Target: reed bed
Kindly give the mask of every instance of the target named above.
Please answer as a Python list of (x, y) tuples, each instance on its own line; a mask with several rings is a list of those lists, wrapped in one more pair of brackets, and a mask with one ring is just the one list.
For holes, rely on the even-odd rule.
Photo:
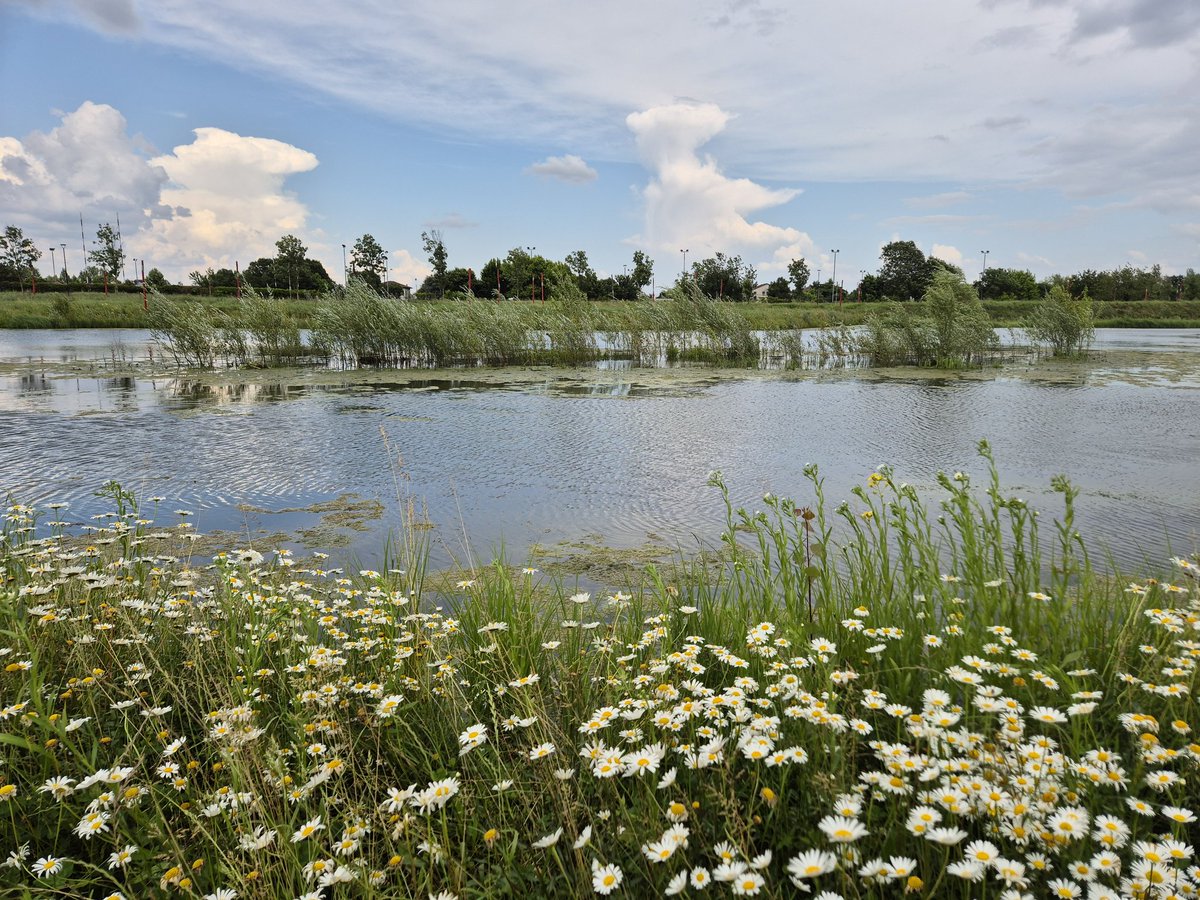
[(709, 481), (727, 499), (722, 566), (682, 560), (672, 571), (648, 569), (643, 585), (589, 595), (501, 561), (469, 571), (440, 596), (427, 589), (420, 529), (398, 535), (379, 570), (334, 568), (323, 554), (301, 560), (283, 548), (245, 546), (197, 557), (187, 513), (106, 485), (112, 511), (80, 525), (62, 504), (8, 505), (0, 548), (0, 848), (0, 892), (7, 896), (262, 898), (663, 896), (706, 890), (724, 896), (1087, 898), (1194, 896), (1200, 885), (1194, 857), (1200, 752), (1195, 734), (1200, 615), (1196, 559), (1180, 557), (1139, 581), (1094, 565), (1074, 524), (1075, 488), (1056, 478), (1064, 509), (1052, 527), (1002, 486), (983, 444), (981, 484), (963, 472), (939, 475), (942, 498), (927, 502), (885, 467), (835, 502), (815, 467), (802, 502), (767, 494), (760, 510), (733, 508), (718, 472)]
[(579, 364), (612, 357), (628, 358), (641, 365), (656, 365), (683, 349), (706, 361), (758, 364), (761, 348), (740, 310), (707, 297), (691, 285), (660, 302), (632, 304), (599, 312), (583, 300), (531, 303), (485, 300), (464, 296), (452, 304), (402, 302), (383, 297), (363, 285), (354, 283), (346, 292), (323, 303), (314, 321), (313, 344), (324, 354), (346, 365), (437, 366), (456, 364), (510, 365), (515, 364)]

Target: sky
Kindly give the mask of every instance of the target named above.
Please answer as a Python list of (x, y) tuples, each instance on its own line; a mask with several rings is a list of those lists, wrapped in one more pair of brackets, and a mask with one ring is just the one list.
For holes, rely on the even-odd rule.
[(120, 221), (126, 253), (180, 282), (192, 271), (270, 256), (280, 235), (296, 234), (336, 280), (343, 276), (343, 246), (370, 232), (388, 252), (391, 278), (416, 285), (429, 271), (420, 234), (439, 229), (453, 265), (475, 268), (517, 246), (556, 260), (582, 248), (600, 274), (619, 274), (637, 249), (654, 258), (656, 286), (673, 283), (683, 265), (722, 251), (755, 266), (761, 282), (783, 275), (790, 260), (804, 257), (815, 275), (855, 285), (860, 273), (878, 270), (880, 249), (891, 240), (909, 240), (976, 277), (984, 263), (1048, 274), (1158, 264), (1168, 275), (1200, 267), (1200, 7), (1198, 0), (779, 0), (590, 0), (445, 0), (435, 4), (348, 0), (336, 5), (305, 0), (0, 0), (0, 225), (20, 226), (43, 252), (41, 271), (51, 271), (50, 248), (64, 243), (72, 271), (81, 263), (80, 214), (89, 248), (99, 223)]

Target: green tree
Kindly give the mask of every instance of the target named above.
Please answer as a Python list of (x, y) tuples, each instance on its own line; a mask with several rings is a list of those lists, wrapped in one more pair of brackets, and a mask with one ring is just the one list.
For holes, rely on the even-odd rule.
[(446, 286), (447, 264), (448, 256), (441, 230), (435, 229), (421, 234), (423, 249), (427, 256), (433, 271), (420, 290), (430, 293), (436, 293), (444, 297)]
[(23, 287), (24, 280), (32, 276), (36, 262), (41, 256), (41, 251), (37, 249), (32, 240), (26, 237), (21, 228), (10, 225), (5, 228), (3, 235), (0, 235), (0, 267), (10, 271)]
[(584, 250), (576, 250), (566, 256), (565, 263), (575, 279), (576, 283), (579, 288), (589, 300), (598, 299), (601, 295), (598, 276), (591, 266)]
[(263, 257), (250, 262), (243, 271), (243, 278), (248, 285), (261, 290), (267, 290), (277, 287), (275, 265), (275, 259)]
[(978, 289), (981, 300), (1003, 300), (1034, 301), (1038, 299), (1039, 293), (1037, 282), (1033, 274), (1028, 271), (996, 267), (990, 268), (983, 272), (978, 283)]
[(635, 290), (640, 294), (653, 280), (653, 260), (643, 251), (638, 250), (633, 253), (633, 269), (629, 276)]
[(693, 263), (691, 279), (702, 292), (711, 297), (737, 302), (747, 301), (752, 298), (758, 275), (752, 266), (744, 265), (740, 255), (728, 256), (719, 251), (713, 256)]
[(194, 286), (206, 289), (208, 294), (211, 296), (214, 283), (215, 272), (212, 267), (208, 267), (204, 272), (198, 270), (194, 270), (189, 273), (189, 279)]
[(881, 253), (882, 265), (877, 279), (881, 294), (891, 299), (905, 301), (918, 299), (922, 297), (931, 284), (935, 268), (913, 241), (893, 241), (884, 246)]
[(98, 228), (96, 240), (92, 242), (97, 248), (88, 252), (87, 258), (88, 262), (94, 265), (110, 279), (115, 280), (123, 268), (125, 261), (125, 254), (120, 245), (120, 238), (110, 224), (106, 223)]
[(478, 274), (476, 292), (484, 296), (507, 296), (511, 294), (514, 285), (509, 272), (505, 269), (504, 262), (497, 258), (493, 258), (484, 265)]
[(307, 249), (296, 235), (286, 234), (276, 242), (277, 254), (275, 260), (277, 271), (277, 277), (281, 276), (290, 291), (294, 294), (298, 293), (301, 273), (306, 259)]
[(158, 268), (152, 268), (146, 275), (145, 280), (148, 287), (158, 290), (168, 286), (168, 282), (163, 273)]
[(811, 274), (806, 260), (802, 258), (793, 260), (786, 266), (797, 298), (802, 296)]
[(350, 273), (364, 280), (376, 289), (380, 288), (386, 267), (384, 250), (374, 237), (368, 232), (355, 241), (351, 254), (350, 267)]
[(790, 299), (791, 295), (788, 279), (781, 276), (771, 282), (768, 286), (767, 295), (768, 299), (777, 300), (783, 300)]

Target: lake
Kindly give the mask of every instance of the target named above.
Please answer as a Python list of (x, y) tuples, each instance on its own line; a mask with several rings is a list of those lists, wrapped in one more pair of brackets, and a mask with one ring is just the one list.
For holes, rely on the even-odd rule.
[(503, 545), (513, 561), (522, 561), (531, 545), (677, 546), (686, 550), (716, 539), (723, 521), (719, 495), (705, 484), (710, 470), (722, 469), (736, 502), (755, 508), (766, 491), (809, 500), (802, 468), (818, 463), (831, 501), (841, 501), (881, 463), (934, 498), (937, 470), (984, 474), (974, 448), (981, 437), (992, 443), (1004, 485), (1043, 509), (1045, 529), (1062, 504), (1048, 489), (1051, 474), (1066, 473), (1081, 490), (1081, 529), (1127, 567), (1196, 549), (1200, 526), (1200, 330), (1100, 330), (1088, 362), (1046, 361), (961, 373), (896, 370), (780, 372), (692, 368), (478, 369), (411, 371), (222, 371), (196, 375), (111, 373), (86, 361), (145, 363), (153, 344), (147, 331), (0, 331), (0, 489), (24, 502), (70, 501), (70, 518), (78, 522), (108, 508), (92, 495), (105, 480), (116, 479), (142, 497), (163, 496), (157, 523), (172, 524), (177, 509), (191, 509), (198, 530), (236, 530), (252, 538), (315, 527), (332, 507), (311, 508), (349, 493), (381, 503), (381, 511), (329, 521), (307, 541), (328, 541), (341, 561), (379, 565), (384, 535), (401, 521), (405, 496), (425, 504), (438, 562), (490, 555)]

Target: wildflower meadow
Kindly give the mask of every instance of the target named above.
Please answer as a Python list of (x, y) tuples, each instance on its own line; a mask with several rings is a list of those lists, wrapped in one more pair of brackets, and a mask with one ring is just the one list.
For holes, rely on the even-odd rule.
[(6, 505), (0, 559), (0, 896), (107, 898), (434, 898), (722, 895), (773, 897), (1176, 898), (1200, 895), (1197, 676), (1200, 653), (1200, 564), (1186, 553), (1133, 577), (1099, 562), (1075, 525), (1076, 488), (1055, 478), (1062, 507), (1046, 517), (1002, 487), (984, 443), (979, 474), (939, 474), (939, 496), (920, 495), (885, 466), (835, 504), (814, 467), (802, 501), (767, 495), (758, 511), (734, 508), (718, 472), (709, 481), (727, 500), (720, 550), (646, 572), (643, 584), (588, 592), (503, 560), (430, 585), (424, 532), (399, 535), (379, 570), (333, 568), (328, 557), (254, 545), (202, 552), (186, 512), (107, 484), (111, 511), (79, 523), (65, 504)]

